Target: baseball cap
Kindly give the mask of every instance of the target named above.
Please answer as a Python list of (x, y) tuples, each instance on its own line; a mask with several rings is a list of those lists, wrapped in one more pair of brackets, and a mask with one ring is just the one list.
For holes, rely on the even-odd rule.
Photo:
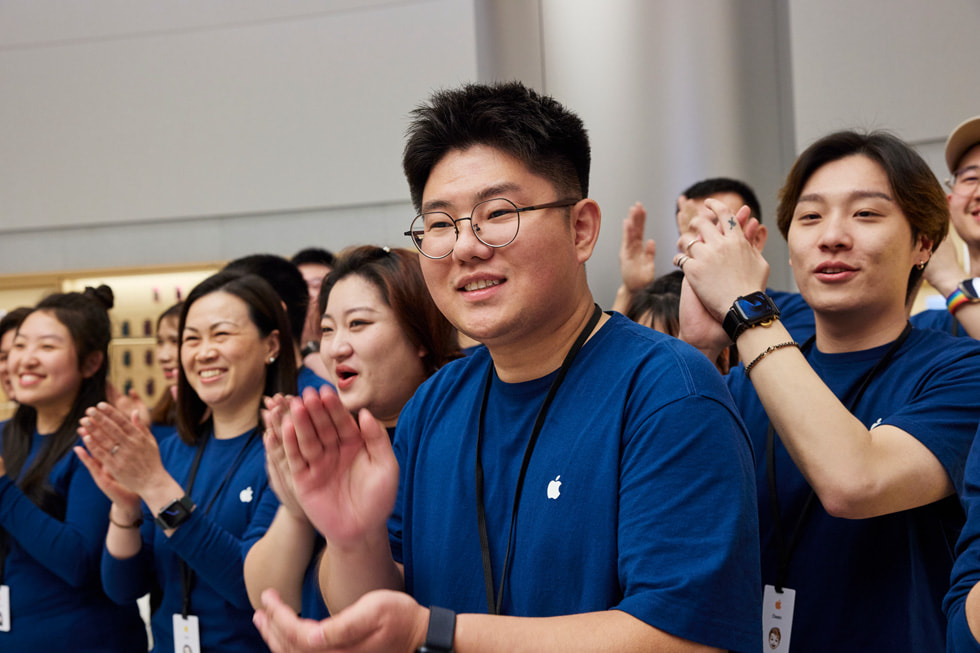
[(980, 116), (976, 116), (961, 123), (953, 130), (948, 139), (945, 148), (945, 158), (949, 171), (953, 173), (963, 155), (975, 145), (980, 144)]

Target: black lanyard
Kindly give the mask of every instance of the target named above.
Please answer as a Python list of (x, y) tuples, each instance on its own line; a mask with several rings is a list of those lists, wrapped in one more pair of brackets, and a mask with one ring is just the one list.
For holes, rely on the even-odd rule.
[(510, 527), (501, 578), (499, 592), (495, 598), (494, 585), (484, 504), (484, 474), (481, 459), (481, 453), (484, 430), (484, 421), (494, 369), (493, 361), (491, 360), (484, 385), (482, 402), (479, 415), (475, 473), (476, 485), (477, 514), (488, 608), (489, 614), (500, 614), (504, 593), (521, 493), (529, 462), (550, 406), (574, 359), (597, 324), (602, 314), (600, 307), (596, 304), (590, 320), (580, 333), (565, 358), (538, 412), (532, 432), (526, 447), (515, 490)]
[[(203, 514), (208, 514), (211, 508), (243, 461), (245, 455), (259, 435), (259, 430), (256, 426), (251, 432), (245, 444), (239, 452), (216, 491), (207, 504)], [(182, 595), (182, 616), (186, 619), (190, 612), (190, 595), (194, 577), (194, 572), (181, 557), (179, 561), (181, 575)], [(186, 483), (186, 493), (189, 497), (193, 489), (206, 444), (210, 438), (210, 433), (201, 438)]]
[[(783, 528), (778, 498), (775, 467), (775, 432), (771, 422), (768, 426), (766, 446), (767, 481), (778, 557), (778, 562), (775, 586), (777, 592), (782, 593), (788, 573), (792, 555), (798, 545), (804, 525), (812, 511), (816, 494), (814, 490), (810, 490), (787, 545), (785, 534)], [(890, 362), (894, 355), (910, 335), (912, 328), (910, 323), (906, 323), (904, 330), (882, 357), (862, 379), (853, 396), (847, 403), (847, 409), (852, 414), (872, 381)], [(812, 346), (815, 336), (811, 336), (801, 348), (804, 353)]]

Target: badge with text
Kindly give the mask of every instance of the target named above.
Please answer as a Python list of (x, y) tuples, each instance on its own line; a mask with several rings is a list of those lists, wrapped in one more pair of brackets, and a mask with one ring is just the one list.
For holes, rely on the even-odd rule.
[(0, 585), (0, 632), (10, 632), (11, 628), (10, 592), (8, 585)]
[(770, 653), (774, 652), (785, 653), (789, 651), (795, 599), (795, 590), (784, 588), (782, 592), (777, 592), (773, 585), (766, 585), (764, 590), (763, 611), (763, 653)]
[(199, 624), (198, 617), (190, 614), (186, 619), (180, 614), (173, 614), (174, 648), (174, 653), (201, 653), (199, 633)]

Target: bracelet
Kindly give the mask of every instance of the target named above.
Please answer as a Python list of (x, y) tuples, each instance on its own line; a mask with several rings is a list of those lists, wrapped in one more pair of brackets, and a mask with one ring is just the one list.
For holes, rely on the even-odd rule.
[(118, 522), (113, 519), (110, 510), (109, 517), (109, 521), (114, 525), (120, 528), (125, 529), (133, 529), (140, 528), (143, 523), (143, 519), (139, 518), (132, 524), (127, 525)]
[(965, 304), (970, 303), (970, 299), (966, 295), (960, 288), (956, 288), (946, 299), (947, 308), (950, 314), (955, 314), (955, 312)]
[(745, 368), (745, 374), (747, 378), (752, 369), (764, 358), (770, 354), (782, 348), (791, 346), (799, 348), (799, 343), (792, 341), (787, 341), (770, 346), (749, 363)]

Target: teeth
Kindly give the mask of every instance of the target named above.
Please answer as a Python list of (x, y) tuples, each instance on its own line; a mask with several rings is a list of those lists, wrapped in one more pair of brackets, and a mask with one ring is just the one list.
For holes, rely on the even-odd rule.
[(200, 372), (200, 377), (205, 379), (212, 378), (218, 376), (223, 372), (220, 370), (204, 370)]
[(498, 285), (502, 282), (494, 280), (480, 280), (468, 284), (464, 286), (464, 291), (470, 291), (482, 289)]

